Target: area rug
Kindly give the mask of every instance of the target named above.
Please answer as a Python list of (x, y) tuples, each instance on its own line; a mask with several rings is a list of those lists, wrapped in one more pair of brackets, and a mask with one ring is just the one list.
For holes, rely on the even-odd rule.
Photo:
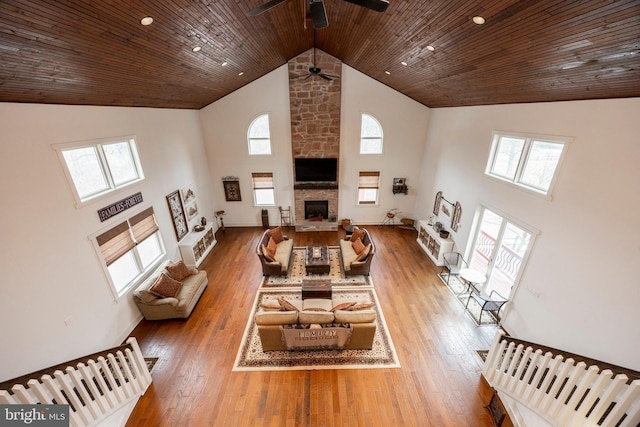
[(354, 369), (387, 368), (399, 368), (400, 364), (377, 297), (373, 288), (342, 288), (333, 290), (334, 299), (351, 301), (355, 299), (372, 302), (377, 314), (377, 326), (372, 350), (325, 350), (303, 351), (262, 351), (261, 341), (253, 319), (260, 303), (276, 303), (278, 296), (283, 296), (288, 299), (293, 300), (301, 298), (300, 290), (295, 289), (283, 290), (258, 290), (234, 365), (233, 371), (290, 370)]
[(373, 286), (369, 276), (360, 275), (352, 276), (344, 276), (340, 253), (340, 248), (337, 246), (329, 246), (330, 262), (330, 273), (327, 275), (319, 275), (317, 274), (307, 275), (305, 268), (305, 247), (294, 247), (293, 252), (293, 263), (290, 269), (288, 276), (264, 276), (261, 286), (263, 288), (284, 288), (300, 286), (304, 278), (315, 278), (320, 279), (327, 278), (331, 279), (333, 285), (354, 287), (355, 286)]
[(464, 283), (456, 276), (451, 276), (447, 284), (447, 275), (439, 272), (438, 276), (443, 283), (456, 297), (469, 317), (479, 326), (488, 326), (492, 325), (494, 326), (499, 323), (493, 313), (486, 311), (482, 313), (482, 322), (479, 321), (481, 312), (481, 307), (473, 300), (469, 301), (467, 309), (465, 309), (469, 295), (468, 286)]

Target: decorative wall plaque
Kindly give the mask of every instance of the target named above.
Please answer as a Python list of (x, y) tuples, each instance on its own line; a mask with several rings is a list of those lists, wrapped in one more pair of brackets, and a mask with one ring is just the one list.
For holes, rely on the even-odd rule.
[(166, 196), (168, 205), (173, 223), (177, 239), (179, 241), (188, 234), (189, 228), (186, 220), (182, 202), (179, 190), (175, 190), (175, 191)]

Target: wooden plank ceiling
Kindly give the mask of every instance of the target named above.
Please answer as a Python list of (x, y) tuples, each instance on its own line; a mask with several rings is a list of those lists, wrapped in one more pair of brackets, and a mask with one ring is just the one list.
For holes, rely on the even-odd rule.
[[(329, 27), (317, 31), (317, 47), (351, 67), (430, 107), (441, 107), (640, 96), (640, 0), (559, 1), (555, 0), (391, 0), (387, 11), (381, 14), (341, 0), (325, 0)], [(308, 0), (289, 0), (258, 16), (250, 17), (245, 13), (267, 0), (1, 0), (0, 5), (0, 102), (17, 102), (200, 109), (286, 63), (290, 59), (313, 47), (313, 28), (307, 17)], [(147, 15), (155, 19), (151, 26), (142, 26), (139, 21)], [(487, 19), (484, 25), (473, 24), (472, 17), (478, 15)]]

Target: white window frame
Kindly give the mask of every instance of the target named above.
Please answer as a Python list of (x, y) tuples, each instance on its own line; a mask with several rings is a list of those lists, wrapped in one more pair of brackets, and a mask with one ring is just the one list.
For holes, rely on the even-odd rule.
[[(253, 119), (248, 128), (247, 133), (247, 139), (248, 151), (249, 155), (271, 155), (272, 153), (271, 137), (270, 124), (270, 115), (267, 113), (260, 115)], [(266, 116), (269, 136), (267, 137), (251, 137), (251, 132), (253, 127), (257, 121), (261, 119)], [(268, 153), (259, 153), (253, 152), (254, 147), (252, 143), (254, 141), (268, 141)]]
[[(528, 192), (542, 197), (551, 200), (554, 188), (564, 159), (568, 150), (570, 144), (574, 139), (570, 137), (542, 135), (518, 132), (494, 131), (492, 134), (492, 142), (485, 171), (485, 175), (503, 182), (508, 183)], [(522, 179), (532, 147), (536, 142), (558, 144), (562, 146), (562, 151), (557, 163), (547, 190), (545, 191), (523, 182)], [(502, 137), (507, 138), (524, 139), (524, 145), (518, 160), (514, 178), (506, 177), (492, 172), (498, 153), (498, 149), (500, 141)]]
[[(359, 171), (357, 176), (356, 195), (356, 206), (379, 206), (380, 189), (380, 185), (382, 181), (381, 177), (383, 173), (379, 170), (366, 170), (362, 171)], [(378, 179), (376, 190), (376, 200), (372, 202), (366, 201), (361, 201), (360, 196), (360, 192), (361, 188), (374, 188), (372, 187), (360, 187), (360, 179), (363, 173), (377, 173)]]
[[(75, 201), (76, 208), (78, 208), (101, 199), (121, 189), (140, 182), (144, 180), (144, 175), (137, 148), (135, 135), (128, 135), (119, 137), (107, 138), (96, 140), (51, 145), (56, 152)], [(82, 148), (94, 148), (97, 154), (97, 158), (100, 164), (101, 172), (106, 180), (107, 186), (104, 190), (82, 197), (80, 196), (64, 156), (64, 152)], [(136, 171), (137, 177), (126, 182), (116, 185), (112, 176), (104, 151), (102, 147), (112, 144), (125, 142), (128, 143), (132, 162)]]
[(97, 241), (97, 237), (112, 229), (124, 221), (128, 221), (138, 213), (142, 212), (151, 206), (148, 206), (125, 218), (115, 221), (110, 225), (91, 235), (89, 237), (105, 275), (108, 284), (115, 301), (134, 289), (140, 284), (165, 260), (166, 254), (166, 249), (160, 229), (143, 240), (144, 241), (156, 235), (161, 251), (160, 255), (145, 268), (141, 268), (140, 256), (137, 252), (137, 246), (130, 250), (133, 254), (135, 260), (141, 272), (136, 276), (125, 286), (122, 289), (118, 290), (112, 278), (106, 262), (103, 257), (100, 247)]
[[(384, 141), (384, 135), (383, 128), (380, 122), (376, 117), (369, 113), (361, 113), (360, 136), (360, 144), (359, 153), (367, 155), (371, 154), (375, 155), (383, 153)], [(380, 137), (376, 136), (364, 135), (364, 130), (363, 123), (365, 116), (370, 117), (377, 125), (380, 131)], [(363, 146), (366, 140), (379, 139), (380, 141), (380, 151), (363, 151)]]
[[(254, 202), (254, 206), (259, 207), (267, 207), (276, 206), (276, 192), (275, 190), (276, 186), (275, 173), (272, 171), (264, 171), (260, 172), (251, 172), (251, 186), (253, 197)], [(254, 179), (254, 174), (270, 174), (272, 182), (272, 187), (263, 189), (271, 189), (273, 196), (273, 204), (259, 204), (257, 200), (256, 193), (256, 189)]]

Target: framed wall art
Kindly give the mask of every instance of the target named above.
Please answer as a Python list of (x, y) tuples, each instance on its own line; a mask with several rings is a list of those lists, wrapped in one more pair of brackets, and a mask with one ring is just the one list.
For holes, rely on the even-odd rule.
[(177, 239), (179, 241), (188, 234), (189, 228), (185, 216), (185, 214), (179, 190), (175, 190), (175, 191), (166, 196), (167, 201), (170, 213), (173, 223)]
[(223, 183), (226, 201), (241, 201), (241, 196), (239, 183), (239, 179), (236, 177), (223, 177)]

